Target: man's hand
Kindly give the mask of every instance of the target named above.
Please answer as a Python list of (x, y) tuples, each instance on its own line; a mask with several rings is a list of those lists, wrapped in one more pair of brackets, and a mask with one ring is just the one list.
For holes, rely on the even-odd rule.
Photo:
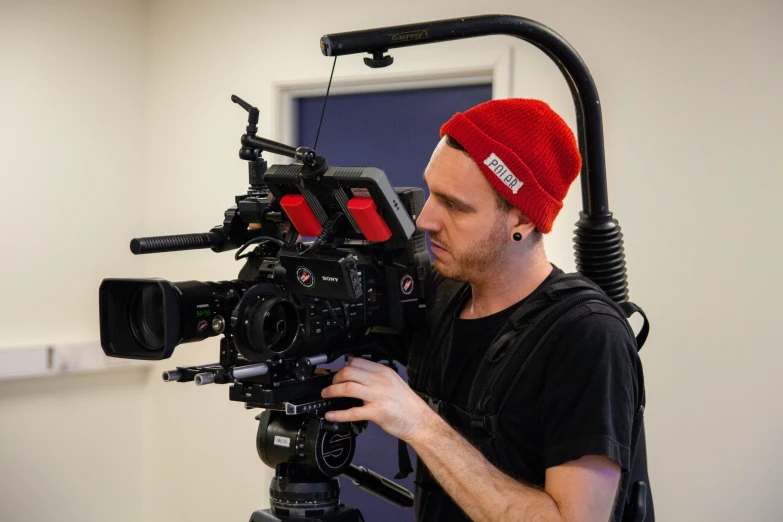
[(365, 404), (360, 407), (326, 413), (326, 419), (335, 422), (346, 422), (364, 420), (373, 421), (390, 434), (403, 440), (410, 441), (419, 429), (426, 425), (426, 419), (434, 413), (428, 406), (403, 380), (400, 376), (389, 367), (356, 357), (334, 376), (333, 384), (322, 390), (322, 397), (351, 397), (363, 400)]
[(322, 397), (352, 397), (364, 400), (365, 406), (327, 413), (326, 419), (337, 422), (371, 420), (392, 435), (409, 442), (439, 483), (471, 519), (482, 522), (495, 522), (539, 520), (557, 522), (606, 521), (611, 512), (620, 476), (619, 466), (604, 456), (588, 456), (547, 470), (544, 491), (524, 485), (499, 471), (475, 448), (444, 421), (389, 367), (355, 357), (347, 366), (335, 375), (332, 385), (323, 390)]

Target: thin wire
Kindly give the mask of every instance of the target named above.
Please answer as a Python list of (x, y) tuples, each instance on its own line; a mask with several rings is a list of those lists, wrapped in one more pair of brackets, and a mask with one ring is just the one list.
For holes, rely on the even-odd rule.
[(336, 64), (337, 56), (335, 56), (331, 73), (325, 97), (321, 116), (313, 149), (317, 151), (317, 146), (326, 106), (332, 81), (333, 76)]

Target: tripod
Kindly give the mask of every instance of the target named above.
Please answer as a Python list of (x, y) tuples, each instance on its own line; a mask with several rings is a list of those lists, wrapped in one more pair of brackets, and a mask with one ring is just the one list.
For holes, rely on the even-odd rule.
[(342, 474), (352, 479), (359, 487), (401, 507), (412, 507), (414, 497), (407, 489), (372, 471), (351, 463), (355, 449), (355, 438), (366, 427), (366, 423), (331, 423), (316, 414), (299, 414), (291, 415), (281, 411), (267, 410), (256, 417), (259, 421), (256, 443), (259, 456), (265, 464), (276, 470), (270, 486), (270, 509), (254, 511), (249, 522), (365, 522), (360, 510), (339, 505), (340, 488), (337, 476)]

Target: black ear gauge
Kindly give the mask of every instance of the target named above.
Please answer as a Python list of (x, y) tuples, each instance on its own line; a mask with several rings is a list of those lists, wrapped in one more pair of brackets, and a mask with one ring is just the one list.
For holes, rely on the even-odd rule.
[(522, 240), (522, 236), (521, 233), (517, 232), (515, 232), (512, 237), (516, 241), (520, 241)]

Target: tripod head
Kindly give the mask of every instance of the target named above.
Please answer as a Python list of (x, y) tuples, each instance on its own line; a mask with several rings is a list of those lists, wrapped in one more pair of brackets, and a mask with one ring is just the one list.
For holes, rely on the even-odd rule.
[(360, 511), (339, 505), (340, 487), (336, 476), (343, 474), (354, 480), (357, 485), (400, 507), (409, 507), (413, 505), (413, 496), (409, 491), (393, 482), (365, 468), (356, 466), (351, 463), (354, 454), (356, 436), (366, 429), (368, 422), (342, 423), (333, 423), (324, 419), (321, 410), (311, 413), (288, 415), (284, 412), (268, 409), (256, 417), (259, 422), (256, 443), (259, 456), (266, 465), (276, 470), (270, 486), (271, 511), (256, 511), (250, 521), (274, 521), (295, 519), (299, 522), (310, 521), (363, 521)]
[(266, 410), (255, 418), (259, 421), (256, 443), (259, 456), (264, 463), (276, 471), (270, 486), (270, 501), (273, 514), (284, 517), (313, 517), (318, 519), (335, 511), (339, 503), (339, 484), (336, 478), (350, 466), (355, 450), (355, 437), (366, 428), (366, 423), (331, 423), (318, 414), (287, 415), (282, 411)]

